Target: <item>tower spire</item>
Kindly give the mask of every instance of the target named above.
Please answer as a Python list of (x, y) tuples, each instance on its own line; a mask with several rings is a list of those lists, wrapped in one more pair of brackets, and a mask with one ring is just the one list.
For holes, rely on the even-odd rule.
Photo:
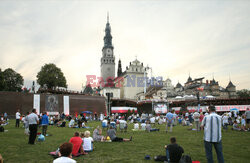
[(109, 23), (109, 12), (107, 12), (107, 23)]
[(122, 68), (121, 61), (119, 58), (118, 65), (117, 77), (121, 76), (122, 72)]

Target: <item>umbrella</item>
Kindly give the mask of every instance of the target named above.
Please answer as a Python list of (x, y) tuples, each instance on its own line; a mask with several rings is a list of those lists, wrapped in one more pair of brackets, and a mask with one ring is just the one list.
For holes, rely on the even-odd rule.
[(239, 112), (239, 109), (235, 108), (231, 108), (233, 109), (230, 109), (230, 111), (235, 111)]
[(88, 114), (92, 114), (92, 112), (90, 111), (84, 111), (81, 113), (85, 114), (84, 113)]

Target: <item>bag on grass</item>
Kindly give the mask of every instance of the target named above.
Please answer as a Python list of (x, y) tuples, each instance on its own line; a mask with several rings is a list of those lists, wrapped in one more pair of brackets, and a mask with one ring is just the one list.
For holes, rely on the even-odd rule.
[(160, 155), (156, 156), (154, 158), (155, 161), (161, 161), (162, 162), (167, 161), (167, 160), (166, 156)]
[(182, 155), (181, 159), (180, 159), (179, 163), (192, 163), (192, 160), (190, 156), (188, 155)]
[(0, 132), (4, 132), (4, 127), (2, 126), (0, 126)]

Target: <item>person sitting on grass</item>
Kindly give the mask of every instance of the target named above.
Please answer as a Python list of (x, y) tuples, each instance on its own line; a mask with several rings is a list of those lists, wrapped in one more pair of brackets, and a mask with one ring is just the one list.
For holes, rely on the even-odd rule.
[(74, 127), (75, 123), (75, 122), (74, 118), (72, 118), (69, 123), (69, 127), (71, 128)]
[(146, 131), (151, 132), (155, 131), (159, 131), (161, 129), (152, 128), (148, 120), (146, 123)]
[(79, 132), (75, 132), (74, 136), (71, 138), (69, 142), (73, 144), (72, 155), (74, 156), (78, 156), (83, 154), (87, 154), (83, 151), (83, 145), (82, 147), (83, 142), (80, 136), (79, 137)]
[(120, 121), (119, 119), (119, 127), (121, 132), (127, 132), (127, 126), (128, 128), (127, 123), (124, 119), (123, 117)]
[(132, 141), (132, 137), (131, 135), (130, 139), (121, 138), (116, 136), (116, 132), (114, 128), (113, 130), (113, 128), (111, 125), (107, 132), (107, 136), (109, 136), (112, 141), (115, 142), (125, 142)]
[(84, 152), (92, 152), (93, 150), (93, 141), (94, 141), (92, 137), (90, 137), (90, 131), (85, 131), (84, 133), (84, 137), (82, 138), (83, 142), (83, 148)]
[(62, 156), (58, 158), (53, 161), (53, 163), (76, 163), (76, 161), (72, 159), (72, 154), (73, 144), (71, 143), (65, 142), (67, 143), (63, 143), (60, 147), (59, 149), (60, 149), (59, 155)]
[(166, 153), (166, 155), (168, 162), (174, 163), (178, 163), (180, 160), (182, 156), (182, 155), (184, 152), (183, 148), (176, 143), (176, 139), (175, 137), (171, 137), (170, 140), (171, 144), (167, 145), (165, 145)]
[(144, 123), (141, 123), (141, 130), (144, 131), (146, 130), (146, 123), (142, 122)]
[(235, 119), (232, 130), (239, 131), (241, 130), (237, 123), (237, 121)]
[(131, 130), (135, 131), (138, 131), (139, 129), (139, 123), (137, 121), (134, 125), (134, 129)]
[(102, 136), (102, 131), (100, 127), (98, 125), (97, 127), (93, 132), (93, 137), (94, 141), (102, 141), (100, 142), (104, 141), (104, 136)]
[(57, 127), (66, 127), (66, 123), (65, 118), (63, 121), (59, 121), (62, 123), (59, 123)]

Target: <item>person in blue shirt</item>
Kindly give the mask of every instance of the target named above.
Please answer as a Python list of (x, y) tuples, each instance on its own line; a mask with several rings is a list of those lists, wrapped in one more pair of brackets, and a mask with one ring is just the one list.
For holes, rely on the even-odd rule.
[(49, 120), (47, 115), (46, 112), (44, 112), (41, 119), (42, 130), (42, 134), (45, 136), (46, 136), (47, 130), (49, 124)]
[(168, 127), (170, 127), (170, 132), (172, 132), (173, 123), (174, 117), (173, 112), (172, 114), (173, 111), (169, 112), (166, 114), (166, 124), (167, 122), (166, 127), (166, 134), (168, 131)]

